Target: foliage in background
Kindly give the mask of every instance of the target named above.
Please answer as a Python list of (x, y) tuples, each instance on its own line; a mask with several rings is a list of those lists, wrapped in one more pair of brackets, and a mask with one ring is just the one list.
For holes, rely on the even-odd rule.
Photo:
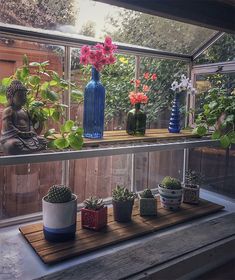
[(219, 139), (222, 147), (226, 148), (235, 143), (235, 93), (224, 89), (217, 88), (213, 88), (204, 94), (204, 104), (202, 110), (202, 112), (197, 115), (196, 122), (196, 127), (193, 132), (201, 136), (205, 135), (209, 130), (213, 129), (212, 139)]

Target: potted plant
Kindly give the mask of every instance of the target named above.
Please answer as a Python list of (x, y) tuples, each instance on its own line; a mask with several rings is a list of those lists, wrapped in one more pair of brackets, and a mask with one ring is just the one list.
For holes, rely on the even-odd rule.
[(105, 206), (103, 200), (95, 197), (89, 197), (91, 198), (87, 199), (83, 202), (84, 206), (85, 207), (81, 209), (81, 219), (82, 227), (85, 228), (92, 229), (97, 231), (101, 229), (107, 225), (107, 206)]
[(179, 208), (182, 200), (182, 196), (183, 190), (181, 184), (181, 183), (178, 179), (170, 177), (171, 176), (166, 176), (158, 186), (158, 189), (160, 196), (161, 205), (165, 208), (172, 210), (175, 210)]
[(220, 141), (222, 148), (228, 148), (231, 144), (235, 144), (235, 96), (234, 91), (217, 88), (211, 88), (203, 97), (203, 102), (202, 111), (197, 115), (196, 122), (196, 127), (192, 132), (200, 136), (205, 135), (208, 131), (213, 130), (212, 139), (217, 139)]
[(139, 206), (140, 214), (141, 216), (145, 216), (156, 215), (157, 213), (157, 201), (152, 193), (151, 189), (147, 188), (143, 191), (143, 192), (139, 194)]
[(53, 185), (49, 190), (47, 195), (43, 197), (42, 201), (43, 223), (43, 229), (44, 235), (46, 240), (53, 242), (66, 241), (74, 238), (76, 230), (77, 203), (77, 195), (73, 194), (70, 188), (66, 186), (62, 185)]
[(29, 62), (28, 58), (25, 54), (23, 57), (23, 65), (17, 68), (15, 73), (11, 76), (3, 78), (0, 84), (0, 104), (6, 105), (5, 93), (7, 88), (13, 80), (19, 80), (28, 90), (25, 108), (29, 115), (34, 127), (35, 131), (40, 134), (46, 121), (48, 120), (52, 120), (56, 122), (61, 122), (61, 120), (65, 119), (65, 110), (68, 106), (61, 102), (62, 96), (70, 87), (72, 97), (79, 102), (83, 99), (82, 94), (77, 88), (75, 84), (67, 81), (60, 77), (60, 76), (56, 71), (49, 69), (50, 67), (49, 61), (40, 62)]
[(185, 174), (185, 182), (183, 186), (183, 202), (193, 204), (197, 204), (199, 203), (200, 183), (202, 182), (202, 178), (201, 174), (193, 170), (187, 170)]
[(124, 187), (118, 185), (113, 191), (112, 194), (112, 200), (113, 208), (114, 220), (118, 222), (127, 222), (131, 221), (131, 218), (132, 212), (135, 196), (135, 194), (127, 189), (128, 188)]

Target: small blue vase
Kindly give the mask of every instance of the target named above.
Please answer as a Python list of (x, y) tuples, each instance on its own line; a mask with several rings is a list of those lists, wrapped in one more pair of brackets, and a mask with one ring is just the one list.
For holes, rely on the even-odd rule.
[(100, 75), (98, 71), (92, 66), (92, 79), (87, 85), (85, 89), (84, 96), (84, 106), (83, 121), (84, 137), (87, 138), (98, 139), (103, 137), (104, 123), (105, 96), (105, 90), (104, 86), (100, 83)]
[(171, 133), (179, 133), (180, 131), (180, 111), (179, 94), (175, 93), (174, 99), (173, 101), (173, 105), (172, 107), (170, 120), (168, 130)]

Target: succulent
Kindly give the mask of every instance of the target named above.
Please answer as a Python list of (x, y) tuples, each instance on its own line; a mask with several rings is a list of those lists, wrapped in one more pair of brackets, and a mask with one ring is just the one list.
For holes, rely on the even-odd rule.
[(73, 198), (71, 189), (69, 187), (62, 185), (54, 185), (51, 187), (50, 188), (46, 197), (46, 201), (50, 202), (51, 203), (63, 203), (71, 201), (72, 199)]
[(117, 185), (116, 189), (114, 189), (112, 193), (113, 199), (113, 200), (118, 201), (123, 201), (134, 200), (135, 198), (135, 193), (132, 192), (127, 189), (126, 187)]
[(104, 204), (103, 199), (101, 199), (94, 197), (91, 196), (91, 197), (87, 199), (83, 202), (85, 210), (86, 209), (88, 209), (96, 211), (104, 207)]
[(194, 186), (198, 185), (203, 182), (203, 178), (204, 179), (202, 175), (200, 175), (202, 174), (193, 170), (189, 170), (185, 172), (185, 182), (187, 185)]
[(173, 189), (175, 190), (180, 189), (182, 188), (181, 183), (178, 179), (168, 176), (166, 176), (162, 181), (161, 186), (169, 189)]
[(147, 188), (141, 193), (140, 194), (141, 198), (154, 198), (154, 197), (152, 193), (151, 189)]

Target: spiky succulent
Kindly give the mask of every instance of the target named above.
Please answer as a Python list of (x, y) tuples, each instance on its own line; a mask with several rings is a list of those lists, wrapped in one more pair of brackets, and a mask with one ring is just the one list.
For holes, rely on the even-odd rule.
[(169, 189), (173, 189), (175, 190), (180, 189), (182, 188), (181, 183), (178, 179), (168, 176), (166, 176), (162, 181), (161, 186)]
[(185, 172), (185, 183), (192, 186), (198, 185), (203, 182), (203, 178), (204, 179), (202, 175), (200, 175), (202, 174), (193, 170), (189, 170)]
[(83, 202), (84, 206), (84, 208), (97, 211), (98, 210), (104, 207), (104, 204), (103, 199), (100, 199), (96, 197), (92, 197), (91, 195), (91, 197), (87, 199)]
[(117, 185), (117, 186), (112, 192), (113, 200), (118, 201), (123, 201), (134, 200), (135, 196), (136, 196), (135, 193), (132, 192), (127, 189), (126, 187)]
[(63, 203), (68, 202), (72, 200), (72, 192), (70, 188), (66, 186), (62, 185), (54, 185), (51, 187), (50, 188), (46, 197), (46, 200), (51, 203)]
[(141, 193), (140, 194), (141, 198), (154, 198), (154, 197), (152, 193), (151, 189), (147, 188)]

